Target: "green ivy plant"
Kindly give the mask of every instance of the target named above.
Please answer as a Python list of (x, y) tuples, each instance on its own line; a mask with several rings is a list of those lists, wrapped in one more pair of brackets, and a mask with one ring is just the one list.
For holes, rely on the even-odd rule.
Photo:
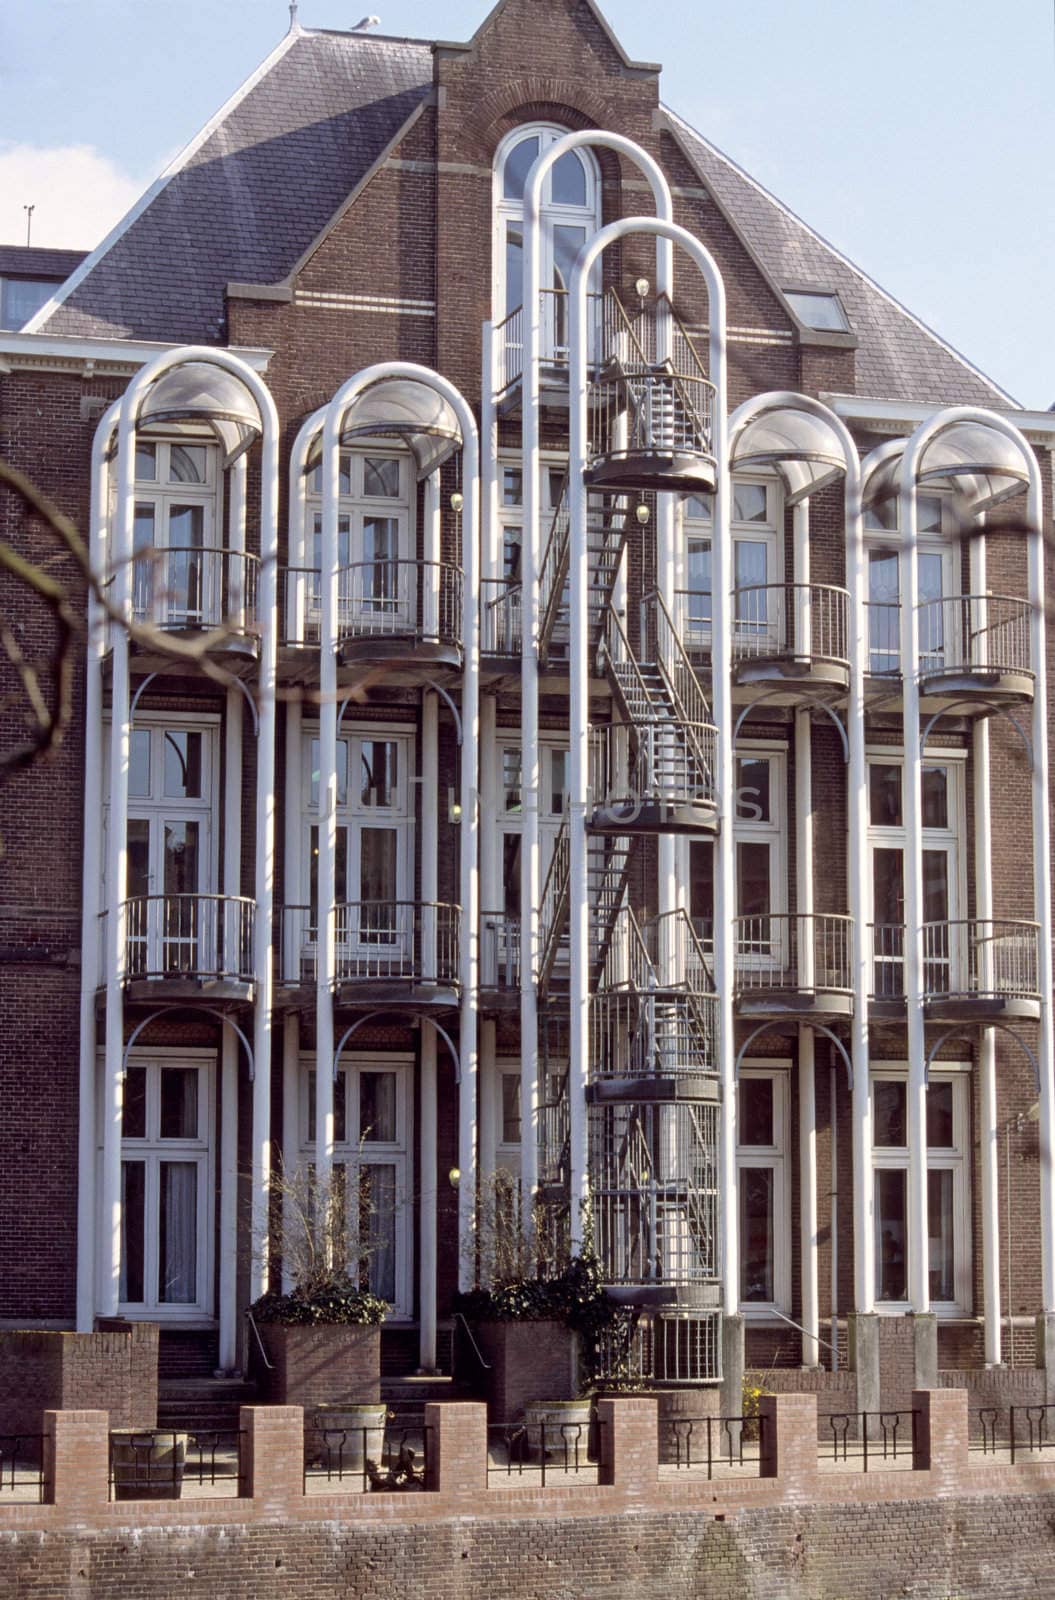
[(268, 1291), (249, 1308), (257, 1322), (284, 1325), (336, 1325), (357, 1326), (380, 1325), (389, 1309), (386, 1302), (368, 1291), (362, 1289), (345, 1274), (335, 1273), (325, 1282), (298, 1286), (287, 1293)]

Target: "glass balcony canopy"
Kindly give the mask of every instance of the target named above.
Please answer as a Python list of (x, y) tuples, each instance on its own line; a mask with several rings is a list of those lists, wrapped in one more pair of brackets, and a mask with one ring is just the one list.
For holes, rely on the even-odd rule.
[(778, 472), (784, 484), (787, 504), (793, 505), (822, 489), (841, 475), (845, 469), (843, 449), (835, 429), (825, 419), (787, 403), (781, 403), (747, 420), (733, 431), (730, 447), (730, 466), (733, 471), (771, 469)]

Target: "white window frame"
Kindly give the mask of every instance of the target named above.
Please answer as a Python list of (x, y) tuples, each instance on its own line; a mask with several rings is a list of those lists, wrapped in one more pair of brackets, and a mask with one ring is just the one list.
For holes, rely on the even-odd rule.
[[(942, 1061), (933, 1065), (928, 1078), (931, 1083), (950, 1081), (953, 1086), (954, 1144), (952, 1150), (927, 1150), (927, 1169), (953, 1171), (953, 1269), (956, 1292), (954, 1301), (931, 1301), (931, 1309), (939, 1318), (958, 1318), (973, 1314), (971, 1184), (971, 1063)], [(906, 1147), (878, 1146), (873, 1142), (871, 1153), (870, 1191), (877, 1228), (879, 1215), (875, 1207), (875, 1173), (880, 1170), (902, 1170), (909, 1174), (909, 1151)], [(869, 1064), (870, 1096), (874, 1097), (874, 1084), (881, 1080), (908, 1083), (908, 1066), (903, 1062), (880, 1060)], [(878, 1299), (880, 1260), (876, 1249), (876, 1312), (885, 1315), (904, 1315), (912, 1310), (911, 1302)], [(912, 1282), (915, 1252), (918, 1246), (911, 1233), (911, 1202), (908, 1177), (906, 1181), (907, 1238), (906, 1285)]]
[[(333, 1164), (356, 1170), (364, 1165), (396, 1167), (396, 1194), (394, 1220), (396, 1293), (388, 1322), (412, 1321), (414, 1311), (414, 1084), (414, 1057), (405, 1052), (380, 1053), (343, 1051), (338, 1070), (344, 1081), (346, 1115), (345, 1140), (334, 1144)], [(363, 1141), (359, 1124), (359, 1096), (354, 1092), (360, 1071), (391, 1072), (396, 1076), (396, 1141)], [(309, 1087), (311, 1074), (317, 1071), (316, 1056), (302, 1053), (298, 1090), (299, 1166), (306, 1175), (313, 1169), (315, 1154), (314, 1132), (309, 1115)]]
[[(524, 509), (523, 492), (522, 459), (520, 455), (505, 452), (499, 457), (497, 470), (498, 504), (497, 548), (493, 552), (494, 577), (518, 584), (522, 577), (522, 564), (518, 561), (516, 573), (506, 573), (506, 558), (507, 542), (522, 545)], [(559, 504), (559, 486), (568, 472), (568, 456), (552, 452), (544, 452), (540, 457), (542, 495), (540, 512), (542, 545), (539, 555), (540, 562), (544, 555), (552, 521)], [(505, 503), (505, 473), (521, 473), (520, 496), (515, 502)], [(513, 531), (521, 537), (513, 542), (508, 537)]]
[[(733, 765), (740, 760), (765, 759), (770, 763), (770, 820), (766, 822), (736, 816), (734, 824), (734, 887), (738, 878), (735, 852), (741, 843), (766, 843), (769, 847), (770, 871), (770, 916), (776, 919), (787, 913), (788, 905), (788, 750), (786, 745), (778, 741), (747, 740), (736, 743)], [(769, 953), (741, 951), (736, 956), (738, 966), (770, 966), (787, 958), (782, 945)], [(691, 841), (679, 841), (679, 851), (685, 851), (678, 864), (679, 875), (691, 897)], [(712, 948), (712, 942), (698, 934), (706, 950)], [(715, 841), (699, 841), (715, 850), (719, 842)], [(779, 922), (775, 925), (777, 940), (784, 925)], [(736, 916), (741, 915), (737, 896)]]
[[(897, 676), (903, 671), (900, 652), (900, 557), (902, 546), (900, 527), (900, 499), (895, 497), (884, 503), (892, 515), (892, 527), (881, 527), (874, 508), (864, 507), (867, 670), (874, 675)], [(958, 596), (962, 588), (957, 524), (952, 496), (928, 490), (917, 494), (918, 513), (928, 505), (939, 509), (940, 530), (919, 531), (917, 546), (917, 571), (920, 556), (937, 555), (941, 561), (941, 594), (943, 598)], [(873, 603), (871, 585), (871, 559), (874, 554), (890, 556), (895, 562), (896, 593), (891, 600), (884, 602), (890, 609), (872, 619), (868, 606)], [(925, 657), (926, 638), (921, 638), (921, 658)]]
[[(134, 478), (134, 507), (149, 503), (154, 509), (154, 549), (158, 554), (156, 565), (143, 559), (133, 562), (133, 604), (136, 620), (168, 627), (215, 625), (223, 620), (222, 557), (214, 552), (226, 550), (224, 538), (223, 475), (219, 442), (211, 432), (190, 431), (180, 434), (139, 433), (135, 447), (153, 447), (158, 471), (155, 479)], [(167, 551), (184, 548), (201, 551), (203, 563), (199, 606), (181, 605), (170, 588), (170, 575), (162, 558)], [(176, 504), (202, 507), (202, 546), (172, 546), (169, 537), (171, 508)], [(175, 482), (169, 474), (172, 448), (195, 447), (205, 450), (206, 475), (204, 484)]]
[(520, 1118), (521, 1137), (514, 1141), (505, 1140), (503, 1096), (505, 1080), (511, 1080), (516, 1084), (519, 1104), (519, 1091), (521, 1083), (521, 1069), (519, 1063), (506, 1059), (502, 1059), (496, 1062), (494, 1106), (494, 1143), (496, 1168), (519, 1178), (521, 1167), (522, 1133), (523, 1123), (522, 1112)]
[(738, 1217), (741, 1204), (740, 1174), (747, 1169), (769, 1169), (773, 1171), (773, 1297), (770, 1301), (740, 1300), (740, 1310), (746, 1319), (766, 1321), (776, 1312), (791, 1315), (791, 1237), (792, 1233), (790, 1132), (791, 1122), (791, 1062), (785, 1059), (748, 1058), (741, 1067), (738, 1079), (765, 1079), (773, 1082), (773, 1107), (774, 1143), (769, 1146), (749, 1146), (738, 1143), (736, 1153)]
[[(733, 552), (732, 589), (736, 590), (736, 555), (738, 544), (750, 542), (765, 546), (766, 585), (784, 585), (784, 492), (779, 477), (762, 474), (736, 474), (732, 481), (730, 532)], [(679, 602), (675, 614), (685, 646), (694, 653), (709, 653), (711, 646), (713, 583), (710, 591), (690, 588), (692, 544), (713, 545), (713, 503), (708, 496), (702, 502), (710, 508), (710, 516), (693, 515), (693, 504), (699, 497), (688, 496), (679, 501), (680, 533), (677, 551), (676, 580)], [(782, 590), (768, 588), (744, 608), (731, 601), (731, 617), (734, 638), (756, 646), (760, 635), (775, 647), (783, 643)], [(766, 495), (766, 521), (738, 520), (735, 516), (735, 490), (739, 487), (759, 487)], [(711, 606), (704, 607), (694, 598), (710, 592)]]
[[(511, 130), (501, 141), (495, 153), (493, 172), (492, 296), (494, 322), (500, 323), (517, 308), (507, 304), (506, 264), (506, 241), (510, 226), (520, 225), (523, 239), (523, 200), (504, 196), (505, 167), (511, 151), (526, 139), (538, 136), (540, 153), (563, 137), (570, 130), (549, 122), (526, 123)], [(540, 286), (544, 292), (554, 286), (556, 266), (553, 244), (555, 226), (583, 227), (588, 241), (602, 225), (602, 188), (600, 170), (591, 150), (581, 146), (575, 153), (586, 172), (586, 205), (556, 204), (552, 198), (552, 167), (543, 185), (541, 210), (542, 232)], [(553, 295), (544, 293), (541, 321), (541, 353), (543, 361), (568, 361), (567, 320), (556, 313)], [(601, 265), (599, 261), (590, 282), (592, 292), (600, 286)]]
[[(495, 789), (497, 800), (497, 824), (494, 835), (495, 863), (494, 882), (501, 886), (504, 882), (504, 841), (507, 835), (521, 836), (523, 829), (523, 781), (522, 744), (516, 730), (498, 729), (496, 748), (497, 771)], [(540, 873), (540, 891), (544, 883), (564, 813), (553, 813), (548, 804), (554, 781), (553, 755), (565, 755), (564, 794), (570, 781), (570, 749), (566, 735), (553, 733), (540, 736), (539, 746), (540, 778), (539, 807)], [(519, 809), (505, 810), (504, 805), (504, 758), (507, 751), (521, 755), (521, 805)]]
[[(417, 597), (416, 536), (416, 477), (409, 452), (395, 448), (358, 446), (339, 451), (340, 473), (348, 473), (348, 488), (338, 496), (338, 630), (354, 630), (357, 624), (372, 632), (403, 630), (415, 621)], [(316, 540), (321, 540), (322, 496), (321, 461), (309, 470), (305, 500), (306, 578), (304, 604), (305, 639), (318, 639), (321, 627), (321, 556), (317, 556)], [(396, 551), (386, 560), (396, 563), (394, 577), (385, 578), (383, 610), (377, 612), (371, 583), (366, 576), (366, 567), (383, 567), (385, 562), (364, 559), (364, 527), (368, 518), (386, 517), (396, 522)], [(399, 492), (397, 496), (368, 495), (365, 491), (365, 460), (395, 460), (399, 468)]]
[[(139, 1302), (119, 1302), (119, 1314), (129, 1320), (161, 1321), (167, 1324), (197, 1324), (214, 1321), (215, 1143), (216, 1053), (206, 1048), (144, 1047), (130, 1051), (126, 1066), (147, 1067), (147, 1137), (128, 1140), (121, 1131), (121, 1160), (144, 1159), (147, 1165), (146, 1208), (144, 1226), (144, 1289), (154, 1286), (154, 1294)], [(161, 1302), (156, 1296), (160, 1242), (160, 1163), (164, 1159), (193, 1162), (197, 1165), (197, 1300), (192, 1304)], [(160, 1134), (151, 1135), (151, 1117), (159, 1103), (160, 1070), (164, 1067), (185, 1066), (199, 1069), (199, 1136), (193, 1140), (160, 1139)], [(101, 1051), (97, 1058), (99, 1124), (101, 1128), (105, 1059)], [(98, 1196), (98, 1238), (103, 1239), (101, 1192)], [(101, 1144), (96, 1147), (100, 1161), (102, 1154)]]
[[(949, 962), (951, 982), (963, 971), (967, 955), (965, 943), (956, 924), (966, 918), (968, 902), (967, 864), (967, 825), (966, 772), (967, 752), (961, 749), (928, 747), (923, 753), (922, 768), (944, 767), (947, 772), (947, 804), (949, 825), (942, 829), (923, 827), (921, 838), (921, 850), (943, 850), (949, 861), (947, 880), (949, 901), (947, 921), (950, 925)], [(869, 862), (867, 920), (869, 928), (874, 927), (874, 851), (883, 848), (901, 850), (904, 872), (906, 851), (905, 825), (872, 824), (869, 810), (867, 832)], [(904, 813), (904, 752), (900, 746), (888, 748), (869, 745), (866, 750), (865, 804), (870, 807), (870, 771), (873, 765), (896, 766), (902, 770), (902, 817)], [(877, 958), (873, 951), (870, 983), (875, 994), (875, 962)]]

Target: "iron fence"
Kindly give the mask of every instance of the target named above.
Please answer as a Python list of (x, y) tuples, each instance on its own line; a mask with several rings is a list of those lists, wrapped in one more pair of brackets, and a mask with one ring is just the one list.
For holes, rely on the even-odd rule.
[(659, 1462), (678, 1471), (691, 1470), (705, 1473), (708, 1480), (720, 1472), (724, 1475), (757, 1476), (761, 1474), (762, 1450), (765, 1422), (763, 1416), (738, 1416), (672, 1417), (661, 1421), (659, 1437)]
[[(822, 1431), (821, 1462), (828, 1460), (835, 1464), (859, 1462), (862, 1471), (874, 1470), (878, 1467), (911, 1466), (915, 1458), (919, 1412), (915, 1409), (828, 1413), (818, 1418)], [(827, 1441), (822, 1437), (825, 1422), (828, 1428)]]
[(489, 1485), (527, 1478), (544, 1487), (550, 1480), (597, 1483), (598, 1466), (603, 1454), (604, 1424), (593, 1414), (587, 1421), (548, 1422), (544, 1419), (489, 1424), (487, 1430), (488, 1447), (487, 1470)]
[(247, 1460), (247, 1435), (239, 1430), (208, 1429), (191, 1431), (146, 1429), (138, 1430), (112, 1430), (109, 1437), (109, 1491), (111, 1500), (140, 1500), (179, 1499), (191, 1490), (191, 1497), (238, 1497), (245, 1485)]
[(321, 1413), (305, 1416), (305, 1491), (335, 1484), (357, 1492), (389, 1492), (424, 1491), (428, 1482), (431, 1429), (424, 1423), (424, 1414), (387, 1415), (372, 1425), (346, 1426)]
[(43, 1461), (44, 1438), (40, 1435), (23, 1434), (19, 1435), (0, 1435), (0, 1502), (9, 1501), (44, 1503), (44, 1484)]

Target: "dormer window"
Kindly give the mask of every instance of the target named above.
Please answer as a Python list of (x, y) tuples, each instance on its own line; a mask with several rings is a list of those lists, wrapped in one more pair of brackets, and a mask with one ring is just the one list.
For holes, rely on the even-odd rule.
[(849, 333), (851, 329), (849, 320), (837, 293), (821, 291), (787, 290), (785, 296), (794, 314), (804, 326), (817, 332)]
[[(600, 181), (596, 161), (588, 149), (569, 151), (548, 172), (542, 195), (543, 236), (541, 261), (543, 356), (550, 361), (567, 361), (567, 296), (574, 262), (585, 241), (600, 227)], [(521, 307), (523, 298), (523, 206), (526, 178), (538, 155), (568, 131), (549, 124), (517, 128), (500, 145), (495, 158), (494, 312), (499, 322)]]

